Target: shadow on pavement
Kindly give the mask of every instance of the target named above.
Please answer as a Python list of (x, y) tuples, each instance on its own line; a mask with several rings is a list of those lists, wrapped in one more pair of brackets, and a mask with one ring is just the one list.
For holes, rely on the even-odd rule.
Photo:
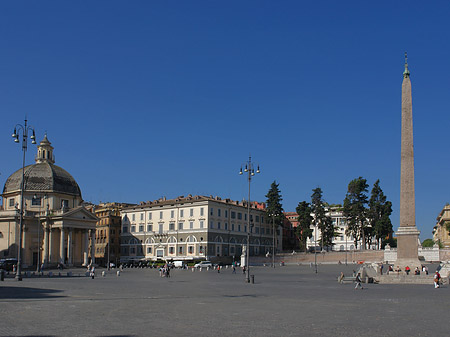
[(55, 296), (54, 294), (60, 293), (60, 290), (46, 289), (34, 288), (24, 287), (20, 287), (2, 286), (0, 289), (0, 299), (30, 299), (53, 298), (60, 298), (66, 296)]

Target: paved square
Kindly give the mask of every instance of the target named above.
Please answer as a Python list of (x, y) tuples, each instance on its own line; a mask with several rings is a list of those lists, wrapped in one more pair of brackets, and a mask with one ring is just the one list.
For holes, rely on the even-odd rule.
[(95, 280), (86, 277), (44, 278), (25, 279), (21, 282), (10, 279), (0, 283), (1, 336), (261, 336), (448, 336), (448, 310), (450, 306), (450, 290), (446, 286), (435, 290), (433, 285), (385, 285), (367, 284), (364, 290), (354, 290), (354, 284), (339, 285), (336, 280), (341, 270), (348, 276), (357, 266), (320, 266), (317, 276), (309, 266), (253, 267), (250, 272), (255, 275), (255, 284), (246, 284), (242, 272), (233, 275), (231, 269), (222, 269), (220, 274), (215, 271), (192, 272), (187, 270), (173, 270), (170, 278), (160, 278), (157, 269), (125, 269), (118, 278), (113, 271), (103, 278), (98, 270)]

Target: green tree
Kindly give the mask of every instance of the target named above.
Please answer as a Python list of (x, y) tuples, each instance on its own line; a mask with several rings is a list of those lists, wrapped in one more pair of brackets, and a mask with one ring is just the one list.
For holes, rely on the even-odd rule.
[(393, 230), (390, 218), (392, 211), (392, 204), (384, 194), (380, 186), (380, 182), (378, 179), (374, 185), (371, 192), (371, 196), (368, 203), (369, 207), (367, 214), (368, 222), (369, 226), (365, 227), (367, 229), (371, 228), (365, 232), (368, 245), (371, 246), (371, 239), (374, 235), (376, 237), (378, 249), (382, 240), (392, 236)]
[(368, 185), (366, 179), (360, 177), (351, 181), (348, 186), (348, 190), (344, 201), (343, 210), (343, 214), (347, 219), (348, 226), (346, 235), (351, 234), (354, 238), (355, 247), (357, 247), (358, 242), (361, 238), (362, 244), (362, 249), (364, 250), (366, 246), (365, 233), (365, 229), (367, 226), (367, 211), (366, 207), (368, 200), (366, 193), (368, 192)]
[(283, 211), (282, 202), (281, 204), (282, 198), (281, 193), (279, 189), (279, 184), (276, 184), (275, 180), (271, 185), (271, 187), (266, 195), (267, 200), (266, 201), (266, 213), (269, 220), (273, 227), (274, 234), (278, 227), (283, 225), (284, 215)]
[(296, 234), (299, 239), (300, 246), (300, 250), (306, 251), (306, 243), (307, 239), (312, 237), (313, 230), (312, 232), (311, 226), (313, 219), (311, 215), (311, 209), (310, 205), (306, 201), (302, 201), (297, 205), (296, 211), (298, 215), (298, 219), (299, 223), (296, 229)]
[(331, 246), (336, 233), (336, 229), (332, 222), (331, 217), (326, 215), (325, 203), (322, 198), (322, 191), (320, 187), (313, 189), (313, 193), (311, 196), (311, 208), (313, 216), (313, 220), (318, 227), (321, 233), (322, 250), (324, 246)]
[(433, 247), (435, 243), (434, 242), (432, 239), (425, 239), (422, 243), (422, 247)]

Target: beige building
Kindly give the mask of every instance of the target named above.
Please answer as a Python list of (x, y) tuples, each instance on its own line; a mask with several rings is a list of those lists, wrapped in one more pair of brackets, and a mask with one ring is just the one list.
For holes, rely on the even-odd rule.
[[(243, 246), (247, 244), (247, 203), (217, 197), (193, 196), (189, 196), (168, 200), (162, 199), (123, 209), (121, 213), (122, 218), (121, 261), (136, 260), (198, 260), (202, 259), (223, 260), (236, 260), (240, 258)], [(258, 209), (258, 203), (251, 203), (250, 214), (251, 231), (250, 236), (250, 255), (263, 255), (272, 250), (272, 227), (267, 218), (264, 209)]]
[[(24, 205), (22, 245), (22, 266), (51, 265), (62, 263), (69, 265), (87, 265), (88, 261), (89, 250), (93, 248), (89, 244), (89, 235), (95, 235), (95, 225), (97, 218), (82, 205), (82, 198), (80, 188), (72, 176), (62, 168), (54, 164), (53, 148), (45, 135), (37, 149), (36, 164), (24, 167)], [(0, 257), (17, 257), (18, 253), (22, 174), (22, 168), (12, 174), (6, 181), (2, 195), (3, 202), (0, 211)]]
[(101, 203), (98, 205), (92, 205), (87, 208), (94, 213), (98, 220), (96, 224), (95, 245), (95, 250), (94, 255), (96, 264), (103, 266), (107, 266), (108, 261), (117, 265), (120, 261), (120, 243), (121, 221), (120, 211), (125, 207), (134, 206), (131, 204), (117, 203), (114, 202), (110, 203)]
[(450, 227), (450, 205), (448, 204), (444, 206), (444, 207), (437, 218), (437, 223), (435, 227), (433, 233), (433, 239), (435, 242), (439, 242), (446, 248), (450, 248), (450, 237), (449, 233)]

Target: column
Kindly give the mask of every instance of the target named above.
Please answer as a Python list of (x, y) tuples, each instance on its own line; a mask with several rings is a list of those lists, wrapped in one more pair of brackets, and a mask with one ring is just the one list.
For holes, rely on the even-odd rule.
[(88, 265), (88, 253), (89, 249), (88, 230), (84, 230), (83, 233), (83, 265), (86, 266)]
[(28, 267), (28, 258), (27, 253), (28, 249), (27, 248), (28, 246), (26, 241), (28, 228), (27, 228), (24, 223), (23, 226), (22, 245), (22, 268), (24, 268)]
[(91, 230), (91, 263), (94, 264), (95, 264), (95, 230)]
[(68, 264), (71, 265), (73, 264), (73, 258), (72, 243), (73, 237), (72, 239), (73, 232), (72, 228), (69, 229), (68, 238), (68, 242), (67, 246), (68, 246), (67, 250), (68, 258), (67, 256)]
[(46, 266), (49, 260), (49, 230), (45, 225), (44, 228), (44, 238), (43, 257), (43, 262), (44, 266)]
[(48, 263), (50, 264), (52, 262), (53, 248), (53, 240), (52, 229), (50, 228), (48, 228), (49, 239), (48, 256)]
[(65, 235), (65, 229), (62, 227), (61, 226), (60, 233), (60, 262), (64, 264), (65, 260), (65, 247), (64, 243)]

